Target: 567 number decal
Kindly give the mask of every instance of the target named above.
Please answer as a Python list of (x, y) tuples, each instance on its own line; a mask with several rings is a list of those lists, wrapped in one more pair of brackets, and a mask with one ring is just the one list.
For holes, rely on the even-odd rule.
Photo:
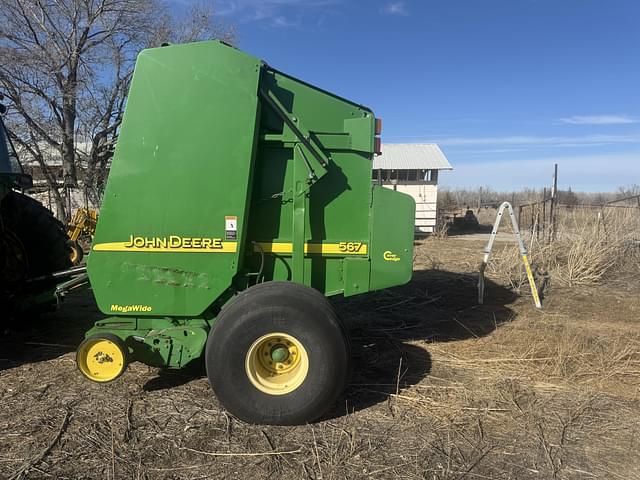
[(338, 245), (339, 249), (341, 252), (352, 253), (358, 253), (362, 250), (363, 244), (363, 242), (340, 242)]

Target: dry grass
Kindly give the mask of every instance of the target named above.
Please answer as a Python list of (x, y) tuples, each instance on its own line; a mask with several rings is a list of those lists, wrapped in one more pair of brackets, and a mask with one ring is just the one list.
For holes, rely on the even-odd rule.
[[(610, 209), (603, 215), (599, 212), (581, 210), (563, 211), (559, 218), (555, 240), (549, 244), (530, 235), (527, 240), (530, 258), (539, 271), (548, 274), (554, 284), (572, 287), (598, 284), (622, 273), (628, 276), (640, 276), (640, 211), (619, 209)], [(517, 251), (511, 247), (496, 250), (488, 270), (494, 275), (518, 290), (527, 282), (522, 263)]]
[(628, 293), (602, 286), (577, 289), (557, 288), (546, 299), (544, 312), (534, 311), (529, 298), (520, 298), (489, 273), (485, 305), (475, 305), (476, 274), (483, 243), (434, 237), (416, 246), (414, 280), (406, 286), (335, 301), (351, 332), (355, 360), (354, 377), (345, 395), (322, 421), (301, 427), (269, 427), (245, 425), (226, 413), (213, 397), (206, 379), (197, 372), (162, 372), (136, 363), (112, 385), (87, 384), (74, 369), (72, 350), (95, 309), (89, 297), (77, 297), (39, 328), (18, 332), (2, 343), (0, 370), (0, 478), (124, 478), (157, 479), (250, 478), (357, 479), (400, 478), (420, 480), (504, 479), (640, 479), (640, 452), (635, 447), (640, 434), (640, 340), (638, 329), (640, 284), (630, 284)]
[[(480, 224), (485, 225), (493, 225), (495, 221), (497, 213), (497, 209), (491, 208), (482, 208), (475, 211), (476, 216)], [(510, 225), (506, 226), (507, 222), (506, 219), (503, 223), (506, 227), (506, 228), (510, 229)]]

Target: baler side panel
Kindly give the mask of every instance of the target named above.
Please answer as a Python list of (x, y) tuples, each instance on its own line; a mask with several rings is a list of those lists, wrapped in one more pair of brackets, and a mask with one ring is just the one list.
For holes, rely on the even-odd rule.
[[(261, 88), (273, 92), (290, 115), (304, 125), (315, 142), (330, 159), (326, 172), (309, 189), (305, 218), (305, 240), (307, 251), (304, 261), (304, 283), (329, 295), (343, 292), (346, 277), (344, 258), (357, 257), (368, 263), (369, 217), (371, 201), (371, 178), (374, 118), (370, 110), (277, 72), (268, 71), (263, 74)], [(294, 157), (300, 154), (301, 144), (293, 133), (268, 106), (263, 104), (260, 125), (261, 140), (257, 157), (250, 217), (249, 239), (274, 250), (265, 255), (264, 278), (270, 280), (292, 280), (292, 254), (287, 249), (293, 242)], [(360, 274), (359, 284), (362, 292), (368, 290), (368, 268), (351, 269)], [(248, 262), (256, 269), (260, 262), (260, 253), (249, 249)], [(359, 246), (356, 252), (336, 251), (341, 242)], [(281, 250), (276, 252), (273, 245)]]
[[(93, 249), (88, 261), (88, 271), (99, 307), (104, 313), (141, 316), (199, 316), (229, 287), (241, 263), (250, 179), (255, 153), (258, 107), (257, 95), (261, 64), (259, 60), (218, 42), (202, 42), (196, 44), (171, 46), (143, 51), (139, 56), (97, 227)], [(235, 231), (226, 231), (228, 226), (235, 223)]]
[(415, 201), (411, 196), (379, 186), (373, 186), (373, 195), (371, 237), (371, 267), (370, 290), (376, 290), (404, 284), (410, 280), (412, 275), (414, 234), (413, 225), (415, 217)]

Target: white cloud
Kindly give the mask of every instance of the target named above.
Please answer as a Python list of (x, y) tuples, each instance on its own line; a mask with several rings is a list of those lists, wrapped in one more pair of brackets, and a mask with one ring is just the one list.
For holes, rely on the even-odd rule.
[(515, 145), (527, 145), (534, 146), (538, 145), (551, 146), (599, 146), (605, 144), (619, 144), (640, 143), (640, 133), (633, 134), (624, 134), (616, 135), (596, 134), (580, 136), (511, 136), (489, 137), (447, 137), (432, 139), (428, 141), (442, 145), (448, 146)]
[(610, 114), (608, 115), (575, 116), (559, 119), (559, 123), (578, 125), (605, 125), (628, 124), (638, 123), (638, 119), (625, 115), (616, 115)]
[(288, 18), (284, 16), (279, 15), (272, 17), (270, 25), (276, 27), (282, 28), (289, 27), (297, 27), (301, 25), (301, 20), (299, 17), (294, 20)]
[(401, 1), (397, 2), (392, 2), (387, 4), (382, 10), (383, 13), (394, 15), (407, 15), (408, 13), (405, 7), (405, 3)]
[(527, 148), (490, 148), (486, 149), (457, 150), (456, 153), (460, 154), (471, 155), (490, 155), (506, 153), (513, 153), (527, 151)]
[(276, 27), (298, 27), (301, 23), (301, 18), (300, 13), (305, 10), (315, 9), (339, 4), (343, 0), (220, 0), (215, 3), (217, 8), (216, 11), (218, 15), (235, 17), (239, 22), (262, 22), (269, 26)]

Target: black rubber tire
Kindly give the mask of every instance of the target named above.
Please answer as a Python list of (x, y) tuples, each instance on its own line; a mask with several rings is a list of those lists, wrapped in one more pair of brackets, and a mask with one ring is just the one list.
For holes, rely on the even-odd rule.
[(68, 239), (63, 224), (54, 217), (51, 211), (34, 199), (26, 195), (14, 191), (8, 194), (2, 201), (0, 209), (4, 226), (13, 232), (21, 241), (26, 251), (28, 264), (28, 277), (34, 277), (44, 275), (71, 267), (70, 252), (67, 243)]
[[(326, 298), (314, 289), (290, 282), (267, 282), (249, 288), (227, 303), (220, 313), (214, 327), (209, 335), (205, 353), (205, 363), (208, 379), (219, 400), (228, 411), (241, 420), (257, 424), (296, 425), (308, 423), (319, 418), (335, 402), (346, 386), (351, 369), (351, 356), (348, 342), (338, 316)], [(309, 357), (309, 370), (303, 383), (292, 392), (282, 395), (272, 395), (262, 392), (253, 385), (246, 374), (245, 363), (247, 353), (254, 341), (267, 333), (282, 332), (293, 336), (302, 343)]]

